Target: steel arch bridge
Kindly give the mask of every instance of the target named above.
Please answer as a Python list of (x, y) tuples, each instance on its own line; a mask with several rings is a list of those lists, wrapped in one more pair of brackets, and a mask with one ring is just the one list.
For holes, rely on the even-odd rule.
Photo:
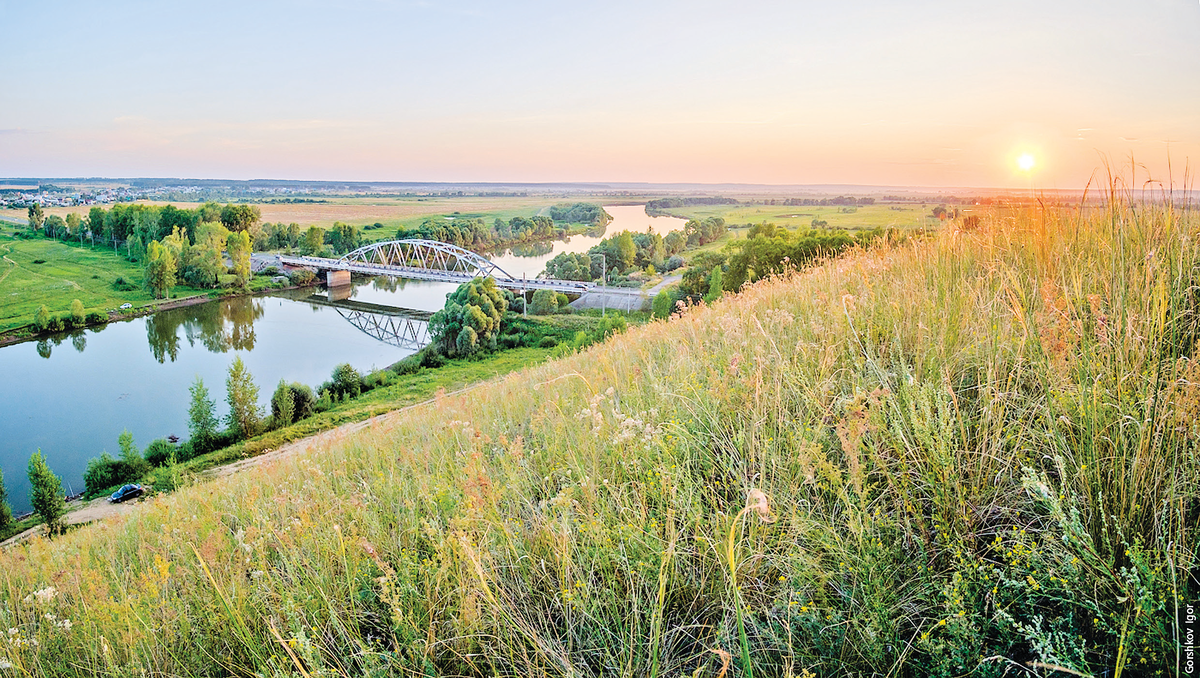
[(374, 243), (361, 247), (342, 256), (339, 260), (343, 262), (428, 269), (469, 274), (473, 276), (493, 277), (499, 279), (515, 279), (496, 264), (476, 253), (457, 246), (437, 241), (421, 239), (409, 239)]
[(347, 271), (354, 273), (460, 283), (467, 282), (477, 277), (492, 277), (498, 286), (513, 290), (536, 290), (543, 289), (580, 294), (592, 287), (591, 283), (540, 278), (525, 279), (513, 276), (485, 257), (460, 247), (437, 241), (420, 239), (377, 242), (354, 250), (337, 259), (304, 256), (300, 257), (280, 256), (278, 260), (287, 265), (310, 267), (327, 271)]

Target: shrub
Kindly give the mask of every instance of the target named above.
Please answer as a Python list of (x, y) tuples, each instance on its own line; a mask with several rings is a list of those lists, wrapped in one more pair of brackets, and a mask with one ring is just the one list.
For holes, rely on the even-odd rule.
[(72, 327), (79, 327), (85, 324), (86, 318), (83, 305), (81, 301), (77, 299), (71, 301), (70, 310), (70, 323)]
[(537, 290), (533, 295), (530, 305), (529, 312), (535, 315), (546, 315), (554, 313), (559, 306), (558, 295), (551, 290)]
[(256, 275), (267, 277), (274, 276), (279, 274), (279, 269), (274, 266), (268, 266), (259, 271)]
[(542, 348), (551, 348), (558, 345), (559, 341), (554, 337), (550, 336), (545, 336), (538, 342), (538, 346)]
[(66, 316), (51, 316), (49, 319), (46, 329), (51, 332), (60, 332), (65, 328), (64, 317)]
[(415, 355), (405, 358), (393, 365), (392, 370), (399, 375), (408, 375), (417, 373), (422, 369), (421, 360)]
[(448, 361), (445, 356), (431, 346), (426, 348), (421, 355), (421, 367), (436, 368), (444, 366)]
[(317, 278), (316, 274), (312, 271), (308, 269), (297, 269), (288, 274), (292, 284), (299, 286), (305, 286), (313, 284)]
[(314, 406), (316, 402), (316, 397), (312, 389), (307, 385), (297, 382), (292, 382), (289, 386), (292, 392), (293, 408), (292, 422), (299, 421), (312, 415), (314, 411)]
[(135, 472), (124, 460), (115, 458), (104, 451), (100, 456), (89, 460), (84, 475), (84, 479), (88, 495), (93, 496), (109, 488), (139, 479), (142, 475)]
[(87, 324), (100, 324), (108, 322), (108, 314), (101, 311), (93, 311), (87, 313), (85, 317)]
[(173, 455), (177, 456), (175, 445), (165, 439), (160, 438), (153, 441), (147, 448), (144, 456), (146, 461), (153, 466), (158, 467), (162, 466), (168, 463)]
[(238, 276), (230, 274), (223, 274), (217, 276), (218, 287), (223, 288), (231, 288), (239, 285)]
[(674, 307), (675, 301), (674, 296), (669, 290), (664, 289), (654, 297), (652, 305), (652, 313), (655, 318), (664, 319), (669, 317)]
[(113, 283), (113, 288), (116, 290), (125, 292), (139, 290), (138, 286), (119, 276)]
[(346, 362), (335, 366), (330, 381), (323, 384), (320, 390), (324, 392), (328, 392), (341, 399), (357, 397), (363, 390), (363, 380), (359, 372)]
[(48, 328), (51, 318), (47, 306), (41, 305), (35, 315), (33, 324), (36, 330), (40, 332), (44, 331)]

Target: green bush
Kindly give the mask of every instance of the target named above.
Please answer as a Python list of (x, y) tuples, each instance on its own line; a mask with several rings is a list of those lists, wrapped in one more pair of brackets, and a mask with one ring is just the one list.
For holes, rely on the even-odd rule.
[(94, 311), (86, 313), (85, 319), (87, 324), (99, 324), (106, 323), (109, 317), (107, 313), (100, 311)]
[(217, 276), (218, 287), (223, 289), (238, 286), (239, 283), (238, 276), (230, 274), (223, 274)]
[(299, 421), (310, 416), (314, 413), (314, 408), (316, 401), (316, 397), (312, 389), (307, 385), (297, 382), (293, 382), (288, 385), (292, 392), (293, 406), (293, 421)]
[(393, 365), (392, 370), (398, 375), (408, 375), (417, 373), (423, 368), (420, 359), (415, 355), (405, 358)]
[(312, 271), (308, 269), (297, 269), (288, 274), (292, 284), (299, 286), (305, 286), (313, 284), (317, 278), (316, 274)]
[(529, 308), (529, 312), (535, 315), (546, 315), (554, 313), (559, 307), (558, 294), (550, 290), (537, 290), (533, 295)]
[(675, 300), (674, 296), (670, 290), (664, 289), (655, 296), (652, 303), (652, 313), (655, 318), (664, 319), (668, 318), (671, 314), (675, 305)]
[(538, 346), (542, 348), (551, 348), (558, 345), (559, 341), (555, 337), (549, 336), (544, 337), (538, 342)]
[(87, 496), (94, 496), (112, 487), (139, 480), (143, 475), (138, 468), (133, 467), (124, 460), (115, 458), (104, 451), (100, 456), (89, 460), (84, 475)]
[(61, 332), (65, 327), (64, 317), (70, 317), (68, 316), (51, 316), (47, 325), (46, 330), (52, 332)]
[(113, 283), (113, 288), (117, 291), (125, 292), (138, 290), (139, 286), (128, 281), (123, 277), (119, 276)]
[(145, 460), (155, 467), (163, 466), (169, 462), (172, 456), (178, 456), (175, 445), (165, 439), (160, 438), (151, 442), (144, 453)]
[(41, 305), (35, 315), (33, 324), (35, 329), (40, 332), (46, 330), (50, 323), (51, 318), (47, 306)]
[(346, 362), (335, 366), (330, 381), (323, 384), (319, 390), (323, 393), (328, 392), (339, 399), (356, 397), (363, 391), (363, 379), (359, 372)]

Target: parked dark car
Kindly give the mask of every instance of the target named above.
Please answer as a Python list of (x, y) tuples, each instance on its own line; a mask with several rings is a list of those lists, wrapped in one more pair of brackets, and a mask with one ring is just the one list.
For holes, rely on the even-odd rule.
[(144, 493), (144, 488), (139, 484), (127, 484), (122, 487), (111, 495), (108, 500), (109, 503), (117, 503), (140, 496)]

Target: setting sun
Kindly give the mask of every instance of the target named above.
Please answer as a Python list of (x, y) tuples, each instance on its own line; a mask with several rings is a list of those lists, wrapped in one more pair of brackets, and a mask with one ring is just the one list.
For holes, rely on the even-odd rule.
[(1021, 155), (1017, 160), (1017, 163), (1020, 169), (1027, 172), (1031, 170), (1035, 165), (1035, 158), (1030, 154), (1026, 153)]

